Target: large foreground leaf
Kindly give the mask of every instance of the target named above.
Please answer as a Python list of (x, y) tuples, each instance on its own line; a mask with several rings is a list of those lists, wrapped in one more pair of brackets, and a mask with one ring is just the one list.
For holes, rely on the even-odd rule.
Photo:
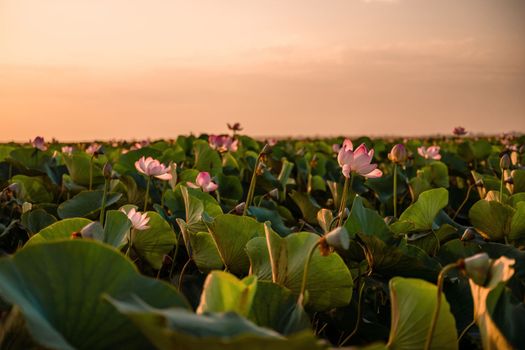
[(102, 294), (107, 294), (115, 297), (132, 292), (156, 307), (186, 307), (186, 301), (170, 286), (162, 282), (142, 276), (131, 262), (118, 252), (95, 241), (81, 240), (71, 240), (38, 244), (27, 247), (21, 250), (12, 257), (0, 260), (0, 293), (4, 299), (19, 307), (27, 323), (28, 328), (35, 341), (46, 347), (56, 349), (112, 349), (116, 348), (143, 349), (151, 347), (149, 343), (126, 318), (117, 312), (107, 303), (101, 299)]
[(175, 349), (194, 350), (208, 349), (212, 350), (237, 349), (263, 350), (267, 349), (278, 350), (302, 350), (326, 348), (308, 331), (298, 333), (288, 338), (283, 337), (276, 332), (265, 328), (259, 327), (235, 313), (216, 313), (197, 315), (189, 311), (178, 308), (167, 308), (161, 309), (152, 307), (136, 297), (129, 297), (123, 300), (119, 300), (115, 298), (108, 298), (111, 304), (123, 314), (131, 319), (157, 348), (163, 350), (171, 350)]

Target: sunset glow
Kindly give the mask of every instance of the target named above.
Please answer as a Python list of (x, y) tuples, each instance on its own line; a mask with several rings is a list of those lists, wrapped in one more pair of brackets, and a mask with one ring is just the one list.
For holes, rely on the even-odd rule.
[(525, 131), (525, 47), (523, 43), (525, 2), (518, 0), (421, 0), (247, 1), (243, 0), (217, 1), (146, 1), (0, 0), (0, 117), (4, 126), (0, 131), (0, 140), (26, 141), (36, 135), (67, 140), (174, 137), (182, 133), (226, 132), (226, 122), (240, 122), (248, 135), (380, 135), (395, 134), (412, 135), (450, 133), (454, 126), (461, 125), (474, 132), (493, 133), (514, 130)]

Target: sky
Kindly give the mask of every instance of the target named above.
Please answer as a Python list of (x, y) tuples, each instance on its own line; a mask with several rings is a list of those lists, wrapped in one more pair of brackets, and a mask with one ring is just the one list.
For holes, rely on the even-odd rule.
[(65, 141), (123, 138), (173, 138), (182, 133), (226, 133), (226, 122), (241, 122), (247, 135), (259, 136), (404, 135), (449, 134), (453, 127), (461, 125), (474, 132), (489, 133), (525, 130), (525, 0), (186, 0), (0, 0), (0, 140), (26, 141), (38, 135)]

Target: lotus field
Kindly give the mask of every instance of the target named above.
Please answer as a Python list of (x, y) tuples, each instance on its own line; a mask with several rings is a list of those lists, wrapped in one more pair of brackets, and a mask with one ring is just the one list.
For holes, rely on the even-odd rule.
[(131, 142), (61, 143), (37, 137), (27, 144), (0, 144), (0, 349), (234, 349), (512, 349), (525, 348), (525, 197), (524, 136), (509, 134), (496, 137), (474, 137), (457, 127), (451, 136), (428, 138), (255, 139), (242, 134), (239, 124), (233, 124), (228, 135), (179, 136), (173, 140)]

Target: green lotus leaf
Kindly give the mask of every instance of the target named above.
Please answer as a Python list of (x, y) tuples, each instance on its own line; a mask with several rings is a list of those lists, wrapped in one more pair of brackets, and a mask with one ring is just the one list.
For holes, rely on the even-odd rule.
[(243, 188), (240, 180), (238, 176), (232, 175), (225, 175), (221, 173), (217, 175), (217, 184), (219, 185), (218, 190), (220, 194), (221, 198), (233, 199), (238, 201), (242, 198), (243, 194)]
[(380, 215), (374, 210), (366, 208), (364, 206), (362, 197), (356, 196), (354, 200), (352, 208), (349, 217), (344, 225), (351, 237), (355, 237), (356, 234), (372, 235), (376, 236), (385, 241), (391, 239), (393, 235), (388, 226)]
[[(257, 275), (260, 280), (271, 280), (289, 289), (297, 296), (300, 292), (305, 264), (309, 250), (319, 241), (319, 235), (307, 232), (293, 233), (284, 238), (280, 237), (268, 228), (266, 237), (258, 237), (251, 240), (246, 247), (250, 260), (253, 274)], [(335, 253), (322, 257), (317, 249), (310, 260), (306, 286), (308, 296), (306, 308), (316, 312), (336, 307), (349, 305), (352, 294), (353, 280), (350, 272), (339, 255)]]
[(106, 217), (104, 223), (104, 235), (103, 242), (113, 246), (119, 248), (123, 247), (126, 243), (127, 236), (132, 224), (131, 223), (126, 214), (119, 210), (110, 210), (106, 212)]
[(93, 178), (92, 179), (94, 185), (104, 183), (104, 178), (102, 172), (102, 166), (97, 159), (93, 158), (88, 154), (84, 152), (75, 152), (70, 155), (64, 155), (64, 161), (68, 170), (69, 175), (71, 179), (74, 183), (85, 187), (89, 187), (90, 177), (90, 169), (91, 163), (93, 164), (92, 171)]
[(30, 233), (34, 234), (40, 231), (46, 227), (56, 222), (58, 220), (54, 216), (50, 214), (43, 209), (36, 209), (22, 214), (21, 219), (22, 223)]
[(497, 201), (490, 201), (483, 199), (475, 203), (469, 210), (469, 217), (473, 226), (487, 239), (500, 240), (509, 235), (511, 227), (512, 218), (515, 210), (511, 207), (505, 204), (503, 204)]
[(133, 248), (138, 254), (140, 256), (146, 259), (150, 265), (156, 269), (160, 269), (162, 265), (163, 257), (170, 252), (177, 243), (177, 236), (168, 222), (166, 222), (157, 212), (148, 211), (147, 215), (150, 219), (148, 223), (149, 228), (145, 230), (135, 231), (135, 235), (133, 239)]
[(11, 162), (21, 166), (24, 168), (32, 170), (37, 170), (41, 172), (45, 172), (47, 165), (51, 158), (48, 152), (37, 151), (35, 148), (14, 148), (9, 154), (7, 160)]
[[(92, 216), (101, 210), (104, 192), (101, 190), (97, 190), (93, 191), (83, 191), (72, 198), (60, 204), (57, 211), (59, 216), (63, 219), (67, 218)], [(122, 197), (122, 193), (108, 192), (106, 202), (106, 208), (116, 203)]]
[(193, 143), (193, 147), (195, 158), (195, 162), (194, 167), (200, 171), (205, 172), (209, 172), (213, 176), (215, 176), (222, 172), (222, 164), (221, 159), (217, 151), (213, 150), (206, 141), (202, 140), (198, 140)]
[(26, 247), (16, 253), (13, 257), (0, 259), (0, 293), (4, 299), (19, 307), (25, 319), (28, 328), (35, 341), (47, 348), (58, 349), (112, 349), (116, 348), (137, 349), (151, 348), (150, 342), (135, 328), (132, 323), (101, 298), (104, 293), (115, 297), (132, 292), (155, 307), (187, 307), (186, 301), (175, 289), (166, 283), (142, 276), (131, 262), (118, 252), (98, 242), (90, 240), (71, 240), (38, 244)]
[(416, 202), (407, 208), (401, 215), (399, 219), (402, 221), (407, 221), (413, 223), (415, 230), (429, 230), (434, 228), (433, 225), (434, 220), (439, 211), (448, 205), (448, 191), (443, 188), (439, 188), (426, 191), (421, 194)]
[(251, 215), (255, 217), (257, 221), (263, 223), (269, 221), (273, 229), (282, 236), (286, 236), (293, 231), (285, 225), (283, 219), (277, 211), (262, 207), (250, 206), (248, 212)]
[(223, 214), (215, 217), (213, 221), (207, 223), (208, 229), (216, 244), (223, 262), (227, 269), (233, 273), (239, 275), (247, 274), (250, 267), (250, 262), (245, 250), (247, 244), (252, 238), (264, 236), (264, 228), (263, 224), (250, 217), (244, 216), (238, 216), (230, 214)]
[(525, 192), (525, 170), (521, 170), (517, 169), (511, 172), (511, 176), (513, 180), (513, 194)]
[(50, 225), (43, 229), (32, 237), (25, 245), (31, 245), (35, 243), (44, 243), (50, 241), (62, 240), (71, 238), (72, 233), (81, 231), (84, 227), (93, 221), (83, 218), (71, 218), (58, 221)]
[(246, 317), (250, 311), (257, 287), (257, 277), (253, 275), (247, 277), (241, 280), (229, 273), (221, 271), (212, 271), (207, 277), (204, 284), (200, 302), (196, 312), (200, 314), (208, 312), (218, 313), (229, 312), (235, 312), (240, 315)]
[(190, 257), (202, 273), (207, 273), (213, 270), (219, 270), (223, 269), (224, 265), (216, 245), (211, 234), (208, 232), (185, 232), (186, 229), (179, 223), (183, 235), (187, 235), (189, 239), (189, 244), (191, 248), (190, 253), (191, 251)]
[[(390, 350), (399, 349), (408, 350), (412, 349), (417, 350), (424, 348), (425, 343), (430, 326), (437, 301), (437, 288), (434, 284), (418, 279), (395, 277), (389, 281), (392, 315), (391, 328), (389, 340), (387, 346)], [(458, 348), (457, 341), (457, 332), (454, 318), (450, 311), (450, 307), (444, 295), (441, 295), (441, 305), (431, 345), (431, 349), (441, 349), (446, 350)]]
[(26, 201), (34, 203), (48, 203), (53, 201), (53, 194), (46, 186), (42, 177), (33, 177), (22, 175), (15, 175), (10, 179), (10, 183), (18, 183), (21, 187), (21, 197)]
[(301, 211), (302, 214), (305, 221), (313, 225), (317, 224), (317, 212), (322, 208), (318, 205), (313, 197), (306, 193), (293, 190), (289, 195)]

